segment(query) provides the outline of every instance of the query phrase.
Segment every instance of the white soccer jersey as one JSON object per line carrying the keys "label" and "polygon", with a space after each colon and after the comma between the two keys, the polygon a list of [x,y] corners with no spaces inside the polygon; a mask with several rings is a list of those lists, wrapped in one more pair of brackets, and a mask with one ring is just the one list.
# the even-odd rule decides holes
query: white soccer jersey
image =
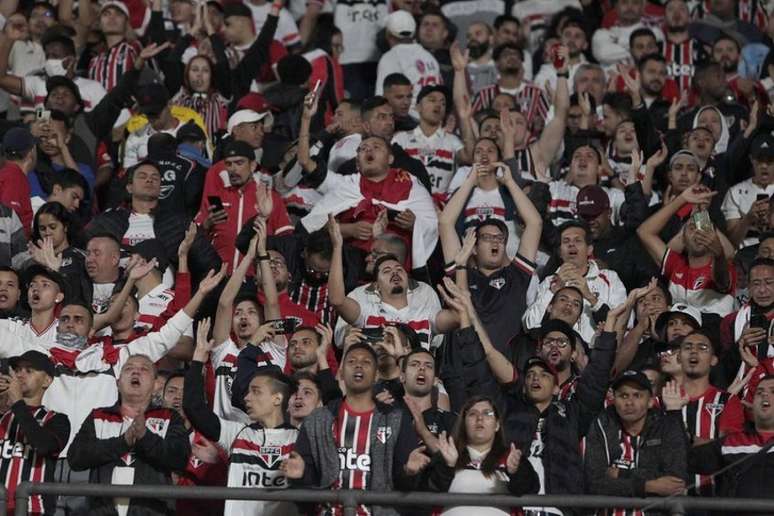
{"label": "white soccer jersey", "polygon": [[424,86],[442,84],[442,79],[440,73],[440,67],[434,56],[417,43],[407,43],[394,46],[380,58],[377,70],[376,95],[383,95],[383,83],[385,78],[392,73],[401,73],[407,77],[413,86],[412,109],[414,108],[419,93]]}
{"label": "white soccer jersey", "polygon": [[[103,86],[99,82],[85,78],[74,76],[73,81],[79,89],[84,106],[84,111],[91,111],[102,99],[106,95],[106,91]],[[43,107],[47,93],[46,83],[47,77],[42,75],[28,75],[22,78],[22,89],[24,98],[32,102],[35,108]]]}
{"label": "white soccer jersey", "polygon": [[[227,487],[262,489],[285,489],[289,487],[287,479],[280,469],[283,460],[287,459],[295,447],[299,430],[288,425],[269,429],[259,428],[260,424],[247,425],[219,418],[221,428],[218,443],[230,456]],[[254,501],[239,500],[226,500],[224,514],[231,516],[294,516],[298,514],[297,506],[292,502]]]}
{"label": "white soccer jersey", "polygon": [[456,167],[456,155],[464,146],[461,140],[455,135],[447,132],[441,127],[435,132],[429,136],[425,135],[419,126],[412,131],[403,131],[394,135],[392,142],[398,144],[412,157],[421,161],[424,165],[431,179],[432,193],[447,193],[448,189]]}
{"label": "white soccer jersey", "polygon": [[[279,18],[275,35],[275,39],[280,42],[286,47],[290,47],[301,43],[300,35],[295,21],[285,7],[280,10]],[[267,2],[262,5],[256,5],[247,0],[243,2],[252,10],[252,16],[255,27],[255,33],[259,34],[262,28],[265,23],[271,9],[271,3]]]}
{"label": "white soccer jersey", "polygon": [[329,4],[333,8],[335,26],[342,30],[344,50],[339,60],[341,65],[372,62],[377,61],[380,53],[376,44],[376,37],[379,31],[385,27],[388,10],[387,0],[364,1],[358,0],[309,0],[310,3],[316,3],[323,6],[324,12]]}
{"label": "white soccer jersey", "polygon": [[21,319],[8,319],[0,320],[0,328],[6,330],[17,337],[2,343],[3,352],[3,356],[11,357],[20,355],[29,350],[29,349],[48,350],[56,343],[56,331],[59,319],[55,318],[47,328],[36,329],[31,325],[31,320]]}
{"label": "white soccer jersey", "polygon": [[350,135],[346,136],[337,141],[330,150],[328,160],[328,170],[335,172],[337,172],[339,167],[344,163],[349,160],[356,157],[357,153],[357,149],[363,137],[358,133]]}

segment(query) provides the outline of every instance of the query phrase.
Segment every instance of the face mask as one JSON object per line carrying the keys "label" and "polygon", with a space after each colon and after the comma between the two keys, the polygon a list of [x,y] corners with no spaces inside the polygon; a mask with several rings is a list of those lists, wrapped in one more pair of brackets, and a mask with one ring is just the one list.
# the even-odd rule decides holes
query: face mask
{"label": "face mask", "polygon": [[57,343],[65,347],[73,349],[81,350],[85,348],[87,343],[87,336],[80,336],[74,333],[67,333],[57,332]]}
{"label": "face mask", "polygon": [[48,77],[60,76],[64,76],[67,72],[64,66],[64,59],[46,59],[44,66],[44,70]]}

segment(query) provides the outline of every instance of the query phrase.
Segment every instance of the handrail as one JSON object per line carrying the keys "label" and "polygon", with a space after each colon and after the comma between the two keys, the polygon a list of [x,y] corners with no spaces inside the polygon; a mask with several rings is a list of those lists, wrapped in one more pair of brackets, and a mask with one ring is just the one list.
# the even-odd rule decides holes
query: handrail
{"label": "handrail", "polygon": [[[26,515],[27,500],[31,494],[73,496],[143,498],[178,499],[225,499],[279,501],[306,503],[330,503],[343,505],[344,516],[355,516],[357,504],[397,506],[446,506],[549,507],[583,509],[619,507],[629,509],[639,509],[647,506],[652,510],[668,512],[674,516],[683,516],[686,511],[701,510],[743,512],[764,512],[774,513],[774,499],[710,498],[687,497],[651,498],[639,498],[579,495],[531,495],[519,497],[499,495],[418,492],[382,492],[351,490],[324,490],[302,489],[276,490],[199,486],[141,485],[117,485],[78,483],[37,483],[23,482],[17,487],[15,495],[15,516]],[[4,511],[6,493],[2,490],[0,505]]]}

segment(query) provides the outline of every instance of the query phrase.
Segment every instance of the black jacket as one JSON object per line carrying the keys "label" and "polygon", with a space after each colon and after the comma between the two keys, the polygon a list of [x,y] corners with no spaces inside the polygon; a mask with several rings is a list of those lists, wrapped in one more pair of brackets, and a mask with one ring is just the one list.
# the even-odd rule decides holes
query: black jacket
{"label": "black jacket", "polygon": [[[167,257],[177,269],[177,250],[184,237],[189,224],[184,217],[179,215],[165,214],[164,216],[154,217],[154,230],[155,238],[161,241],[165,247]],[[189,261],[192,275],[195,281],[202,280],[210,269],[219,270],[221,263],[220,257],[201,231],[199,230],[189,253]],[[122,207],[108,210],[93,219],[87,228],[87,238],[102,233],[112,234],[120,243],[129,226],[130,209]]]}
{"label": "black jacket", "polygon": [[[544,419],[544,440],[543,463],[545,470],[546,494],[583,494],[582,463],[578,445],[602,407],[616,350],[616,337],[614,333],[602,333],[597,340],[588,365],[578,382],[575,395],[570,401],[554,401],[543,414],[524,396],[523,382],[519,380],[509,386],[507,392],[500,388],[486,361],[485,354],[477,335],[470,327],[454,333],[451,353],[458,353],[463,364],[462,378],[449,378],[442,367],[441,377],[450,396],[481,394],[492,397],[504,416],[503,423],[508,441],[515,443],[518,448],[528,451],[536,432],[540,418]],[[452,400],[452,408],[460,404],[460,400]]]}
{"label": "black jacket", "polygon": [[[90,483],[111,484],[115,467],[131,467],[133,471],[133,484],[172,485],[171,472],[185,469],[191,450],[188,433],[183,420],[174,410],[155,407],[150,407],[145,411],[146,433],[130,448],[123,435],[125,425],[120,410],[120,402],[113,406],[96,409],[87,417],[69,449],[67,457],[72,469],[76,471],[90,470]],[[174,514],[174,505],[168,505],[168,501],[157,499],[143,499],[133,498],[129,504],[128,516],[150,516]],[[90,503],[90,515],[117,515],[114,498],[91,498]],[[151,430],[152,425],[165,430],[157,432]],[[99,435],[96,427],[99,422]]]}
{"label": "black jacket", "polygon": [[636,450],[636,468],[630,469],[619,468],[618,478],[611,478],[607,473],[609,467],[615,466],[622,453],[620,444],[621,424],[614,407],[610,407],[597,418],[589,432],[586,440],[585,471],[589,492],[598,495],[636,497],[645,497],[645,482],[664,476],[674,476],[687,481],[687,463],[688,441],[684,430],[680,411],[671,411],[664,413],[656,409],[649,409],[644,428],[639,436],[639,444]]}

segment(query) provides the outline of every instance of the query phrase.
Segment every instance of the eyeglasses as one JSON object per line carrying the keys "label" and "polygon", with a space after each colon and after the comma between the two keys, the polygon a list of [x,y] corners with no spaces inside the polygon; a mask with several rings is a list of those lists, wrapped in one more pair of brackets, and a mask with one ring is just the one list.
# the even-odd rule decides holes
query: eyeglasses
{"label": "eyeglasses", "polygon": [[479,234],[478,239],[484,242],[493,243],[503,243],[505,240],[505,236],[500,234],[496,235],[490,234]]}
{"label": "eyeglasses", "polygon": [[545,338],[542,342],[542,347],[546,348],[554,346],[560,349],[565,349],[570,344],[570,340],[565,337],[554,337],[552,338]]}
{"label": "eyeglasses", "polygon": [[702,353],[707,353],[710,349],[710,345],[705,343],[684,343],[679,347],[683,351],[691,352],[695,350]]}
{"label": "eyeglasses", "polygon": [[467,412],[466,417],[472,419],[491,419],[495,418],[495,410],[487,410],[479,412],[480,411],[471,410]]}

